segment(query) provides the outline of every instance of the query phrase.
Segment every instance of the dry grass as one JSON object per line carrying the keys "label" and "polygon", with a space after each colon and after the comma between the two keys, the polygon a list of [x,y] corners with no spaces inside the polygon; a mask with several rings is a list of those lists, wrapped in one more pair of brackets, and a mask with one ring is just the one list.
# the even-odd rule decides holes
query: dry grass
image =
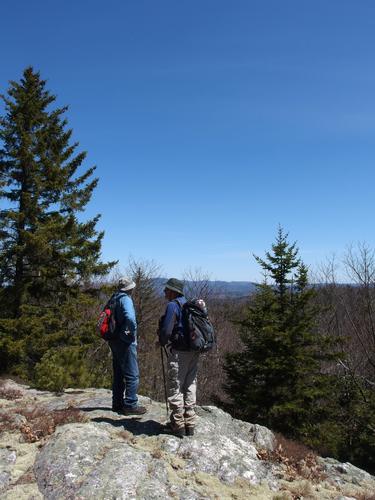
{"label": "dry grass", "polygon": [[151,456],[156,459],[161,459],[163,455],[163,453],[161,449],[160,448],[156,448],[151,451]]}
{"label": "dry grass", "polygon": [[302,480],[300,481],[296,481],[292,483],[287,487],[286,491],[289,496],[288,498],[291,500],[314,500],[318,499],[313,489],[313,485],[306,480]]}
{"label": "dry grass", "polygon": [[21,475],[13,485],[17,485],[30,484],[36,482],[35,474],[34,473],[32,468],[31,468]]}
{"label": "dry grass", "polygon": [[299,479],[306,479],[313,482],[319,483],[328,477],[324,472],[322,466],[318,464],[316,454],[310,449],[298,442],[287,439],[280,434],[276,434],[276,445],[274,451],[261,450],[257,453],[260,459],[276,463],[283,464],[285,471],[287,480],[292,481]]}
{"label": "dry grass", "polygon": [[[68,409],[47,411],[45,408],[35,408],[30,409],[28,408],[13,410],[7,415],[3,415],[0,425],[0,431],[7,431],[20,430],[26,442],[35,442],[40,440],[45,437],[54,433],[57,426],[69,423],[86,421],[87,417],[78,409],[69,407]],[[26,421],[18,425],[14,418],[15,413],[26,417]]]}
{"label": "dry grass", "polygon": [[276,495],[272,497],[272,500],[291,500],[292,498],[292,494],[287,492],[280,492],[282,493],[277,493]]}
{"label": "dry grass", "polygon": [[365,493],[357,495],[357,500],[375,500],[375,493]]}
{"label": "dry grass", "polygon": [[57,426],[69,423],[79,422],[83,422],[87,420],[87,418],[79,409],[68,407],[70,408],[59,410],[55,410],[48,412],[42,409],[38,409],[19,411],[17,411],[27,419],[27,424],[21,425],[20,429],[26,441],[30,442],[34,442],[54,433]]}
{"label": "dry grass", "polygon": [[137,441],[134,435],[130,432],[126,430],[122,430],[117,433],[117,434],[120,438],[131,444],[135,444]]}
{"label": "dry grass", "polygon": [[0,428],[0,432],[16,430],[15,429],[19,427],[15,424],[15,423],[13,415],[10,413],[2,413],[1,415]]}
{"label": "dry grass", "polygon": [[13,400],[19,399],[23,397],[23,395],[21,391],[17,389],[14,389],[4,386],[4,381],[0,381],[0,399]]}

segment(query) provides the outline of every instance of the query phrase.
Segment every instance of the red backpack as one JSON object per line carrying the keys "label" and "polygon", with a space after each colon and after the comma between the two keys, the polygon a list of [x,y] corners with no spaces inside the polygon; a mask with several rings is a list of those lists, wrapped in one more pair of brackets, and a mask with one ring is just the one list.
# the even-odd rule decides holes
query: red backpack
{"label": "red backpack", "polygon": [[97,323],[97,330],[103,340],[107,341],[112,340],[117,337],[116,326],[116,320],[115,315],[118,295],[114,294],[107,302],[99,316]]}

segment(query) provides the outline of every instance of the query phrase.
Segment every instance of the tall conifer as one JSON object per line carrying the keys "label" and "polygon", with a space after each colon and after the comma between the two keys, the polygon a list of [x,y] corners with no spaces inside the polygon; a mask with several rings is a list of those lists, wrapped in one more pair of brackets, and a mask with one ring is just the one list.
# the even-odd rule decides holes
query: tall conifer
{"label": "tall conifer", "polygon": [[232,399],[235,412],[239,417],[268,426],[292,436],[300,436],[309,432],[318,421],[324,417],[324,399],[329,397],[330,379],[324,372],[324,362],[335,359],[335,349],[331,339],[317,334],[314,319],[317,312],[312,305],[313,289],[308,286],[307,269],[298,256],[298,249],[287,241],[287,236],[280,227],[272,251],[266,253],[265,259],[255,257],[270,281],[258,286],[258,291],[248,307],[247,316],[241,323],[241,339],[243,343],[243,351],[227,355],[225,366],[227,377],[226,389]]}
{"label": "tall conifer", "polygon": [[[33,329],[40,342],[40,352],[33,352],[35,360],[24,354],[33,365],[45,351],[42,333],[50,334],[50,339],[60,331],[60,341],[63,335],[58,319],[58,310],[79,295],[83,284],[93,277],[106,274],[114,263],[103,263],[100,258],[103,233],[96,230],[99,215],[85,222],[78,218],[78,213],[83,211],[89,201],[98,181],[93,175],[95,167],[80,170],[86,156],[86,152],[77,152],[78,142],[72,142],[72,130],[68,128],[65,114],[67,107],[50,108],[57,98],[46,89],[46,82],[30,66],[24,72],[20,82],[11,81],[7,96],[2,96],[5,106],[5,114],[0,120],[0,197],[2,201],[0,217],[0,308],[3,330],[9,333],[12,340],[22,342]],[[47,322],[44,328],[39,320],[42,316]],[[29,323],[29,333],[23,329],[24,324]],[[23,348],[19,345],[18,356]],[[14,345],[10,352],[15,352]]]}

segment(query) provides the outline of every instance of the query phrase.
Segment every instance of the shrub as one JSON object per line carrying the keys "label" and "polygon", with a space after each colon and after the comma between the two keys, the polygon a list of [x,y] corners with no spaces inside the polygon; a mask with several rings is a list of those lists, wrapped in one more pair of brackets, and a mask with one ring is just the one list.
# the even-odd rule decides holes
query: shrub
{"label": "shrub", "polygon": [[260,450],[258,454],[260,459],[282,464],[284,465],[288,480],[294,480],[300,478],[306,479],[310,481],[319,483],[326,478],[326,476],[321,465],[317,461],[315,453],[311,449],[300,443],[286,438],[280,434],[275,434],[276,440],[276,445],[273,451],[264,450]]}

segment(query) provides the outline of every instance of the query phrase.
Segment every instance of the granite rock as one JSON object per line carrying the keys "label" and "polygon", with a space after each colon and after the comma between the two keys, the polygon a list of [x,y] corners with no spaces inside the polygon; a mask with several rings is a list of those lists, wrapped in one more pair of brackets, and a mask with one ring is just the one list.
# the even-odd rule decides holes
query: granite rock
{"label": "granite rock", "polygon": [[[125,417],[111,411],[111,392],[104,389],[67,390],[61,395],[31,389],[9,381],[7,386],[18,398],[13,400],[0,399],[0,417],[4,422],[0,443],[0,497],[8,499],[101,499],[209,499],[252,498],[261,500],[278,498],[291,499],[308,492],[309,498],[339,500],[375,492],[375,477],[349,464],[326,458],[317,459],[325,479],[319,482],[300,477],[291,478],[285,464],[269,459],[276,444],[274,434],[266,427],[234,419],[228,414],[212,405],[196,408],[199,417],[195,435],[181,439],[166,433],[163,425],[166,417],[164,404],[142,396],[139,401],[149,409],[145,416]],[[33,407],[43,415],[60,415],[59,425],[40,437],[27,419]],[[62,414],[70,415],[71,410],[86,418],[66,423],[60,419]],[[25,428],[31,431],[25,438]]]}

